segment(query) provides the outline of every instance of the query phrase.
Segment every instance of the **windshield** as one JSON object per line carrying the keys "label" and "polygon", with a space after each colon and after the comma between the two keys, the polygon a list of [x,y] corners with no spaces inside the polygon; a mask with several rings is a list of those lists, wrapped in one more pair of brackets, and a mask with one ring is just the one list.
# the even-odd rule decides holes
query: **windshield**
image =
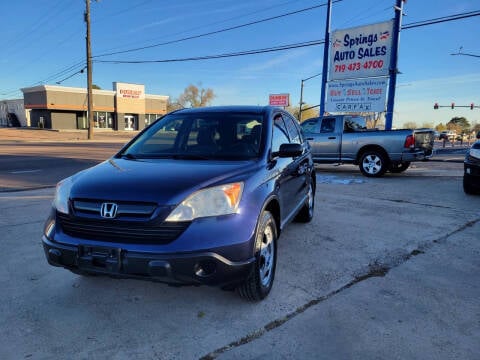
{"label": "windshield", "polygon": [[176,113],[166,116],[146,130],[138,139],[119,155],[129,159],[142,158],[200,159],[241,160],[257,158],[260,152],[262,127],[263,121],[262,115],[257,114],[228,112],[228,113],[213,112],[209,113]]}

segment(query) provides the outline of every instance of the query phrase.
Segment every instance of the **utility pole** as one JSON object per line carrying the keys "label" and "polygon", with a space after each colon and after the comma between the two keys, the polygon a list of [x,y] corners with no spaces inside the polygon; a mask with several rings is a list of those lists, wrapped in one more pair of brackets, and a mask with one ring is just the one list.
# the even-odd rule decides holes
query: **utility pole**
{"label": "utility pole", "polygon": [[395,17],[393,26],[392,43],[392,49],[390,65],[389,69],[390,73],[390,78],[388,92],[388,97],[386,117],[385,128],[387,130],[391,130],[393,121],[394,104],[396,84],[398,60],[398,54],[400,31],[401,27],[401,23],[403,11],[403,4],[404,0],[396,0],[396,5],[394,6],[395,12]]}
{"label": "utility pole", "polygon": [[85,0],[86,4],[85,18],[86,26],[86,46],[87,68],[87,98],[88,106],[87,110],[88,122],[88,138],[89,140],[93,139],[94,118],[93,117],[93,102],[92,79],[92,60],[91,53],[90,30],[90,0]]}
{"label": "utility pole", "polygon": [[319,116],[322,117],[325,112],[325,101],[326,89],[327,81],[329,56],[330,40],[330,28],[331,14],[332,0],[328,0],[327,11],[327,15],[325,32],[324,55],[323,60],[322,83]]}

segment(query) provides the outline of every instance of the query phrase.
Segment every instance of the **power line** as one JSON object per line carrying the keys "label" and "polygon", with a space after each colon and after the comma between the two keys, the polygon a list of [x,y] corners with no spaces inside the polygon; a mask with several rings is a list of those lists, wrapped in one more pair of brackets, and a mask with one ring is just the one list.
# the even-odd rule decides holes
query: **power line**
{"label": "power line", "polygon": [[[103,60],[95,60],[95,62],[100,63],[124,64],[127,63],[135,64],[142,63],[162,63],[188,61],[196,61],[231,57],[252,55],[269,52],[280,51],[303,47],[318,45],[324,43],[324,40],[312,40],[306,42],[284,45],[268,48],[221,54],[205,56],[200,56],[185,58],[154,60],[141,61]],[[401,30],[405,30],[422,26],[432,25],[437,23],[453,21],[480,15],[480,10],[457,14],[444,17],[425,20],[403,25]],[[43,83],[58,78],[75,69],[75,72],[69,75],[77,75],[80,71],[80,65],[83,69],[85,65],[85,59],[61,71],[50,76],[32,85],[42,84]],[[18,90],[13,90],[0,94],[2,95],[6,95],[18,92]],[[208,34],[201,34],[190,38],[206,36]],[[174,41],[176,42],[183,41],[182,38]],[[239,26],[240,28],[248,25],[244,24]],[[264,19],[259,22],[268,21],[267,19]],[[279,17],[287,16],[285,13]],[[317,7],[324,6],[325,4],[321,5],[317,5]],[[227,29],[219,30],[220,31],[228,31]],[[106,54],[96,56],[107,56]],[[337,0],[336,3],[343,0]],[[305,9],[298,11],[306,11]],[[255,22],[251,22],[250,26]],[[156,46],[160,46],[158,43]],[[65,80],[64,78],[61,82]]]}
{"label": "power line", "polygon": [[157,60],[130,60],[132,61],[124,60],[95,60],[96,63],[130,64],[158,63],[182,62],[189,61],[209,60],[214,59],[251,55],[272,52],[281,51],[298,48],[313,46],[317,45],[324,44],[325,40],[314,40],[312,41],[283,45],[267,48],[248,50],[230,53],[219,54],[184,58],[165,59]]}
{"label": "power line", "polygon": [[[174,40],[164,42],[126,50],[107,53],[92,56],[92,58],[96,58],[133,52],[171,44],[204,37],[225,32],[254,25],[265,22],[297,14],[304,12],[313,10],[328,5],[325,3],[321,4],[286,13],[279,15],[266,18],[222,29],[205,33]],[[332,3],[337,3],[343,0],[336,0]]]}
{"label": "power line", "polygon": [[[283,45],[274,47],[229,53],[204,56],[198,56],[183,58],[152,60],[95,60],[95,62],[100,63],[125,64],[163,63],[192,61],[207,60],[222,58],[241,56],[251,55],[269,52],[280,51],[297,48],[318,45],[324,43],[324,40],[313,40],[305,42]],[[408,29],[423,26],[436,24],[440,22],[452,21],[480,15],[480,11],[474,11],[469,13],[457,14],[445,17],[426,20],[404,25],[401,29]]]}
{"label": "power line", "polygon": [[408,29],[430,25],[457,20],[478,16],[480,15],[480,10],[475,10],[477,11],[473,11],[465,13],[456,14],[448,16],[421,21],[403,25],[401,30]]}
{"label": "power line", "polygon": [[[224,23],[232,20],[236,20],[252,15],[257,15],[262,12],[270,10],[273,8],[278,8],[285,5],[297,1],[295,0],[291,0],[282,3],[267,7],[258,9],[254,12],[250,12],[237,15],[238,16],[228,18],[214,22],[205,24],[173,33],[167,34],[162,37],[164,38],[168,36],[173,36],[182,34],[207,27]],[[103,51],[112,51],[116,49],[119,49],[123,47],[127,47],[127,43],[123,46],[117,46]],[[153,38],[146,41],[153,41],[159,38]],[[137,43],[139,42],[132,42]]]}

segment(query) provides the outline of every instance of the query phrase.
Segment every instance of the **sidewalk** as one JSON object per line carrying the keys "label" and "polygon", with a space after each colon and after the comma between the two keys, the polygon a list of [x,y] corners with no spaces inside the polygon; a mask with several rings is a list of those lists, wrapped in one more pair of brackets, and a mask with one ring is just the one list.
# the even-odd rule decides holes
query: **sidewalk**
{"label": "sidewalk", "polygon": [[0,128],[0,141],[16,141],[39,142],[57,142],[86,141],[109,142],[118,142],[125,143],[133,137],[138,134],[138,131],[115,131],[104,129],[95,129],[94,131],[92,140],[88,140],[88,134],[87,130],[55,130],[32,128]]}

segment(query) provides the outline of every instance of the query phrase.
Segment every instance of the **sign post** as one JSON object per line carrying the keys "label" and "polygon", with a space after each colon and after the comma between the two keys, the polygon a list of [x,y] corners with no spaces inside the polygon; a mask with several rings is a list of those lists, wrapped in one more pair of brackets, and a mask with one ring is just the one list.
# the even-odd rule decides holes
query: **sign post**
{"label": "sign post", "polygon": [[397,0],[395,8],[395,15],[393,33],[393,40],[392,55],[390,65],[390,78],[388,96],[388,100],[385,124],[385,130],[391,130],[393,121],[394,102],[396,85],[396,80],[398,69],[397,70],[398,58],[398,53],[399,39],[401,24],[403,9],[403,0]]}

